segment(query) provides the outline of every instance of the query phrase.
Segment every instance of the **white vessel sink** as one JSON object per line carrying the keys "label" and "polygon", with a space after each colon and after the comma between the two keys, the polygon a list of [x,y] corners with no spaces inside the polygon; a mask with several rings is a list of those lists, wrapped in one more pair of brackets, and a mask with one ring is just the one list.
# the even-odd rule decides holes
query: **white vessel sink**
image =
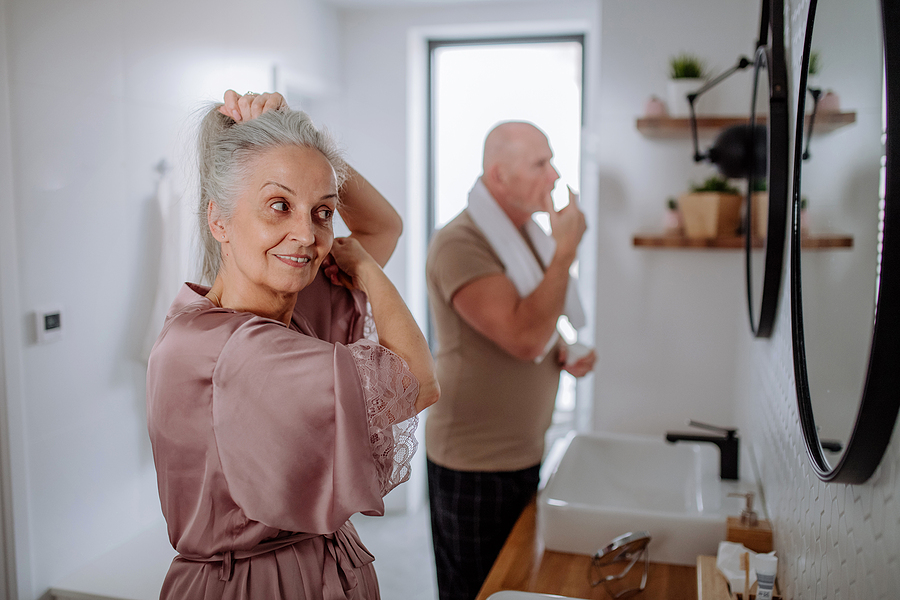
{"label": "white vessel sink", "polygon": [[547,550],[591,555],[617,537],[627,532],[647,531],[652,538],[648,548],[652,562],[695,565],[697,555],[715,555],[720,541],[726,538],[726,516],[739,516],[744,505],[743,498],[728,497],[729,493],[757,492],[756,485],[748,481],[720,481],[719,476],[719,452],[715,445],[708,443],[667,443],[663,437],[605,434],[578,434],[569,438],[567,449],[538,497],[538,529]]}

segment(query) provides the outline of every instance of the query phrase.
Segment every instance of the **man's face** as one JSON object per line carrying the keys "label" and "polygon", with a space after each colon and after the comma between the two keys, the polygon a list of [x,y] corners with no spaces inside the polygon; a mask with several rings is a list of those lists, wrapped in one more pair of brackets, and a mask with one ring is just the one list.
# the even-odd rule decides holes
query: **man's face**
{"label": "man's face", "polygon": [[528,132],[523,138],[509,166],[507,183],[510,201],[520,210],[529,214],[541,211],[549,211],[552,207],[551,193],[560,175],[552,164],[553,154],[546,137],[539,130],[535,129]]}

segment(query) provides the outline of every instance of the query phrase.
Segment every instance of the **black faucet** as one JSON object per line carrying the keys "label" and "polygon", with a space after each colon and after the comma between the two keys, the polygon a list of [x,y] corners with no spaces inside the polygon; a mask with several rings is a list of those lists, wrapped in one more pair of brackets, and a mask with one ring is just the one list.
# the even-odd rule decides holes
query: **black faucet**
{"label": "black faucet", "polygon": [[671,443],[680,441],[703,442],[708,442],[716,444],[720,451],[720,478],[724,480],[738,480],[738,474],[739,440],[736,434],[738,430],[719,427],[690,420],[688,425],[717,432],[721,435],[701,435],[686,433],[668,432],[665,439]]}

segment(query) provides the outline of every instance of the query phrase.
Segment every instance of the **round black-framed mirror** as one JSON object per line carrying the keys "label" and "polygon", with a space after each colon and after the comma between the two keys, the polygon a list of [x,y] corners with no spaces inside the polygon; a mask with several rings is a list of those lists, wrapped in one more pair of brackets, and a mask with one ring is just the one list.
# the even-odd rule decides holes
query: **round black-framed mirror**
{"label": "round black-framed mirror", "polygon": [[789,168],[789,129],[787,72],[784,49],[783,0],[773,0],[769,10],[763,10],[763,19],[770,21],[761,23],[761,31],[771,28],[771,35],[761,35],[761,40],[769,38],[771,44],[758,46],[755,58],[754,82],[751,106],[750,135],[751,160],[749,166],[744,227],[745,237],[745,264],[747,303],[751,330],[756,338],[767,338],[771,336],[776,316],[782,278],[787,219]]}
{"label": "round black-framed mirror", "polygon": [[820,438],[813,395],[817,393],[810,384],[807,339],[805,328],[802,276],[803,229],[801,220],[803,149],[809,67],[818,1],[810,0],[799,81],[793,171],[791,239],[791,305],[794,370],[801,427],[812,467],[821,481],[859,483],[867,481],[879,464],[892,435],[900,403],[900,371],[896,364],[900,351],[900,241],[894,239],[900,235],[900,200],[897,187],[900,182],[900,167],[896,147],[900,134],[900,33],[888,24],[900,23],[900,0],[881,0],[880,9],[883,56],[884,150],[881,172],[881,200],[878,229],[878,262],[870,267],[875,274],[875,297],[867,362],[852,430],[838,459],[829,461]]}

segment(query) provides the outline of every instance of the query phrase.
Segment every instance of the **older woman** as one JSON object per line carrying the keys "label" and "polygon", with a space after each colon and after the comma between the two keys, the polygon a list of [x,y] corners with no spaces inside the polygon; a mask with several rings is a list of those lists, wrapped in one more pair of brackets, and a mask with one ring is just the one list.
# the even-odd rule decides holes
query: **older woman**
{"label": "older woman", "polygon": [[[304,113],[288,110],[279,94],[238,94],[228,90],[224,104],[212,108],[202,121],[199,147],[201,232],[204,249],[204,275],[212,287],[186,283],[174,302],[150,358],[147,379],[148,422],[161,500],[171,542],[178,552],[164,583],[161,599],[379,598],[372,560],[348,519],[353,513],[383,514],[383,495],[408,477],[417,413],[436,400],[439,393],[427,344],[400,296],[381,269],[393,251],[402,225],[393,208],[360,176],[344,164],[329,138],[316,129]],[[352,233],[346,238],[334,239],[332,220],[337,210]],[[363,338],[368,302],[379,342]]]}

